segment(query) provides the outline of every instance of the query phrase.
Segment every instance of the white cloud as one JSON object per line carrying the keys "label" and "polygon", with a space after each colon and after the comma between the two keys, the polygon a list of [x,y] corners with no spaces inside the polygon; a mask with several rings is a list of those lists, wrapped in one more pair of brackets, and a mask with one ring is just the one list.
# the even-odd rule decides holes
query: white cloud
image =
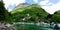
{"label": "white cloud", "polygon": [[60,10],[60,2],[56,4],[54,4],[51,6],[46,6],[44,7],[43,5],[42,9],[43,8],[48,12],[51,14],[52,14],[56,11]]}
{"label": "white cloud", "polygon": [[8,12],[12,11],[12,9],[8,9]]}
{"label": "white cloud", "polygon": [[6,10],[10,4],[13,5],[14,4],[18,5],[20,3],[24,3],[26,1],[24,0],[3,0],[5,4]]}
{"label": "white cloud", "polygon": [[[53,14],[55,11],[60,10],[60,2],[56,4],[54,4],[50,2],[48,1],[50,0],[44,0],[39,3],[44,10],[45,8],[45,11],[51,14]],[[24,0],[3,0],[5,4],[6,10],[7,8],[10,4],[13,5],[14,4],[18,5],[20,3],[24,3],[26,1]],[[34,2],[38,3],[38,0],[34,0]],[[11,10],[10,8],[9,11]],[[50,5],[51,5],[51,6],[50,7]]]}
{"label": "white cloud", "polygon": [[[60,10],[60,2],[56,4],[54,4],[50,2],[48,1],[50,0],[47,0],[40,2],[41,7],[44,9],[45,9],[45,11],[51,14],[54,14],[54,12]],[[46,6],[43,6],[44,5]],[[52,6],[49,6],[50,5]]]}
{"label": "white cloud", "polygon": [[32,0],[36,3],[38,3],[38,0]]}
{"label": "white cloud", "polygon": [[46,0],[43,0],[45,1],[41,1],[40,4],[41,5],[45,5],[50,1]]}

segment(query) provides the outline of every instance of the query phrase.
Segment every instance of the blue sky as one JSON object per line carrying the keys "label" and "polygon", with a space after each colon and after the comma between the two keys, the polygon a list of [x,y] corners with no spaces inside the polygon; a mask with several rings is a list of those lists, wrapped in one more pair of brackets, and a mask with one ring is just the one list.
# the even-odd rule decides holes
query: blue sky
{"label": "blue sky", "polygon": [[20,3],[27,3],[32,4],[36,4],[40,5],[44,10],[45,8],[45,11],[51,14],[53,14],[55,11],[60,10],[60,0],[3,0],[5,4],[6,10],[8,8],[9,11],[13,11],[11,10]]}
{"label": "blue sky", "polygon": [[59,2],[60,2],[60,0],[48,0],[51,2],[55,4]]}
{"label": "blue sky", "polygon": [[26,3],[34,4],[35,2],[32,0],[25,0]]}
{"label": "blue sky", "polygon": [[[25,0],[26,3],[35,4],[36,4],[36,2],[33,0]],[[44,0],[36,0],[39,1],[37,3],[39,3]]]}

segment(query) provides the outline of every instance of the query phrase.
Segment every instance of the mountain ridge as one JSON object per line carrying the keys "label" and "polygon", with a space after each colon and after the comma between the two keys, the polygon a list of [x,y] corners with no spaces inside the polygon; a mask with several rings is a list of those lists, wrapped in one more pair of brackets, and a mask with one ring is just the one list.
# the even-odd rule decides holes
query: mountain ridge
{"label": "mountain ridge", "polygon": [[14,9],[21,8],[22,8],[32,5],[32,4],[25,3],[21,3],[17,5]]}

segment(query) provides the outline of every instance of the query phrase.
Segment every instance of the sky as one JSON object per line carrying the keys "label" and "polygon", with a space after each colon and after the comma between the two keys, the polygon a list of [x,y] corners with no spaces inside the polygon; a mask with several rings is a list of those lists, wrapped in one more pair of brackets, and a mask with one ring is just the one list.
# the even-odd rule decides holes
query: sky
{"label": "sky", "polygon": [[5,4],[5,8],[9,10],[7,11],[12,11],[12,9],[16,6],[21,3],[27,3],[32,4],[36,4],[40,5],[44,10],[45,8],[45,11],[51,14],[54,14],[54,12],[60,10],[60,0],[3,0]]}

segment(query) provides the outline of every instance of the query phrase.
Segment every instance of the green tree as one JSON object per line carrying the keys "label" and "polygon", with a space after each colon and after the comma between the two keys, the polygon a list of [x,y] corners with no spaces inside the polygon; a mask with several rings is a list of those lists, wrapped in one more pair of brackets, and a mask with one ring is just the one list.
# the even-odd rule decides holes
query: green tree
{"label": "green tree", "polygon": [[56,11],[53,16],[51,21],[54,22],[60,23],[60,12]]}
{"label": "green tree", "polygon": [[10,20],[9,12],[5,9],[3,1],[4,0],[0,1],[0,21],[4,21],[2,22],[6,21],[5,22],[11,21]]}
{"label": "green tree", "polygon": [[[32,5],[24,8],[19,8],[15,10],[10,13],[13,15],[13,18],[14,20],[19,21],[19,20],[22,20],[23,18],[26,18],[26,20],[25,20],[26,22],[38,22],[38,21],[43,21],[42,19],[45,19],[47,17],[48,13],[44,11],[44,9],[43,9],[39,6],[38,5]],[[29,16],[27,14],[29,14]],[[30,19],[29,17],[31,17]],[[29,19],[28,18],[29,18]]]}

